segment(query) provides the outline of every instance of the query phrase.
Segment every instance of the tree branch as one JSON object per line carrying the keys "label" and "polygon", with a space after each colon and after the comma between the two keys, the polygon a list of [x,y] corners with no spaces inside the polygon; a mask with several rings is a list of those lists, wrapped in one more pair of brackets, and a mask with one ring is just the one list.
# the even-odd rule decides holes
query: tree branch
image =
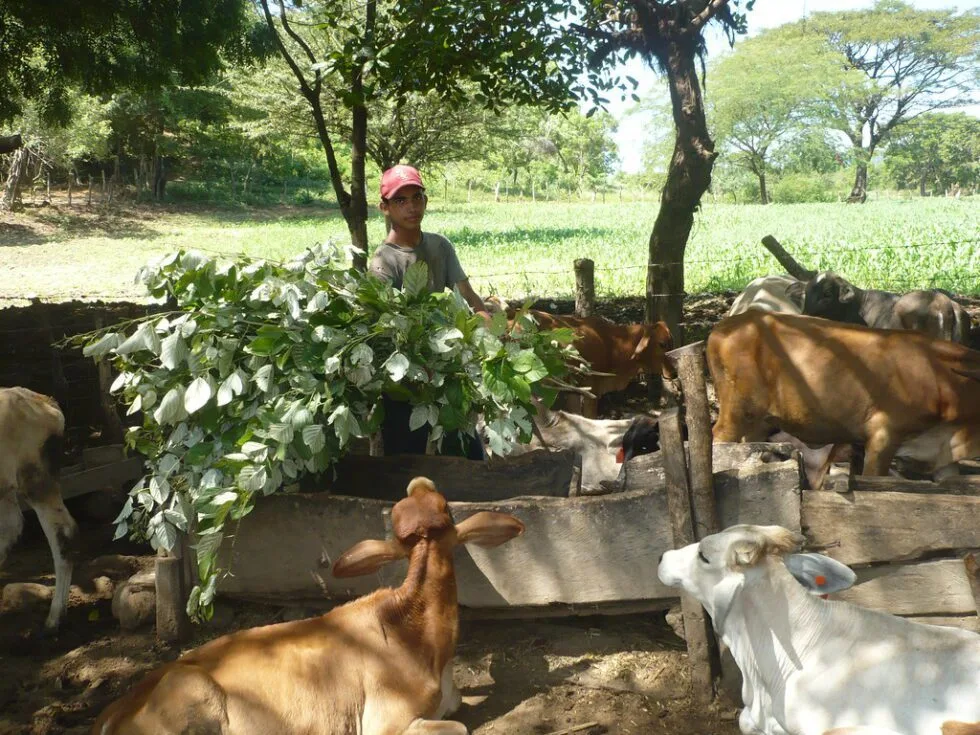
{"label": "tree branch", "polygon": [[683,33],[686,35],[694,35],[724,7],[728,4],[729,0],[711,0],[702,11],[693,18],[684,29]]}

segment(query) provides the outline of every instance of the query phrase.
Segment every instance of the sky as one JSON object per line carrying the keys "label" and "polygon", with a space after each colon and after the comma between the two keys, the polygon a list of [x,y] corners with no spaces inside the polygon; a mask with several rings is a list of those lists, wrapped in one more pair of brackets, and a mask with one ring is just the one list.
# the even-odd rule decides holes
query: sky
{"label": "sky", "polygon": [[[748,15],[749,35],[790,22],[796,21],[813,12],[861,9],[873,5],[872,0],[756,0],[753,10]],[[636,104],[630,99],[622,101],[617,97],[609,101],[608,110],[618,120],[619,126],[615,138],[619,153],[621,170],[632,173],[639,171],[645,138],[644,127],[649,121],[649,115],[628,113]],[[651,97],[655,93],[666,93],[665,81],[644,64],[635,60],[624,67],[624,72],[638,80],[639,86],[636,93],[643,99]],[[961,11],[980,7],[980,0],[911,0],[912,6],[922,9],[953,8]],[[728,51],[728,43],[723,34],[715,30],[707,36],[708,58],[713,58]]]}

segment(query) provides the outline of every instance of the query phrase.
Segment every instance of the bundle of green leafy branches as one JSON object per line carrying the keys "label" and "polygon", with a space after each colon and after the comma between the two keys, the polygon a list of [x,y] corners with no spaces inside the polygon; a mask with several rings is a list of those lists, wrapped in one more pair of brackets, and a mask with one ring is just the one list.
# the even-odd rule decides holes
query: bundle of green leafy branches
{"label": "bundle of green leafy branches", "polygon": [[142,270],[141,277],[152,296],[176,305],[173,310],[77,337],[87,357],[112,359],[119,373],[112,388],[143,421],[129,430],[126,441],[146,457],[146,475],[133,489],[117,520],[116,535],[147,539],[155,549],[173,550],[182,531],[194,538],[200,579],[188,599],[188,613],[208,619],[221,570],[215,560],[227,526],[250,512],[256,496],[297,489],[301,476],[325,472],[346,453],[353,437],[365,437],[378,430],[383,419],[383,395],[412,402],[410,428],[429,427],[429,439],[438,447],[448,432],[459,431],[476,436],[479,421],[492,454],[507,454],[515,442],[531,440],[534,395],[549,405],[569,372],[568,361],[576,356],[570,330],[538,331],[532,318],[522,310],[512,324],[500,313],[488,324],[472,313],[457,293],[429,294],[424,262],[409,267],[401,290],[352,268],[348,250],[332,244],[313,248],[286,264],[242,257],[233,262],[212,259],[197,252],[177,252]]}

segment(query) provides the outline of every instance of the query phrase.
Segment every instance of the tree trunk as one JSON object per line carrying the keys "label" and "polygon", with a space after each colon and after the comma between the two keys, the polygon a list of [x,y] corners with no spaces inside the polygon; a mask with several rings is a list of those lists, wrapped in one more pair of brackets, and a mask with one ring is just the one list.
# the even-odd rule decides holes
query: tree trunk
{"label": "tree trunk", "polygon": [[[353,266],[362,271],[367,270],[368,244],[366,224],[367,210],[365,179],[366,139],[368,115],[366,105],[360,104],[354,107],[352,117],[352,141],[351,154],[352,176],[351,181],[350,216],[346,219],[353,246],[363,253],[353,255]],[[359,74],[354,86],[355,94],[360,94]]]}
{"label": "tree trunk", "polygon": [[768,197],[766,174],[764,170],[758,173],[758,177],[760,186],[760,198],[761,204],[766,205],[770,203],[769,195]]}
{"label": "tree trunk", "polygon": [[865,203],[867,196],[867,164],[861,160],[857,166],[855,180],[850,194],[847,201],[850,203]]}
{"label": "tree trunk", "polygon": [[919,193],[921,197],[927,197],[926,184],[927,176],[921,176],[919,182]]}
{"label": "tree trunk", "polygon": [[696,52],[694,43],[689,39],[670,39],[664,51],[663,65],[667,72],[676,131],[675,147],[661,195],[661,204],[649,242],[649,265],[646,284],[646,300],[645,317],[648,322],[666,321],[677,345],[684,344],[681,327],[684,287],[683,261],[687,242],[701,197],[710,185],[712,168],[716,155],[707,127],[695,62]]}
{"label": "tree trunk", "polygon": [[19,197],[20,185],[26,169],[29,154],[26,148],[21,147],[15,150],[4,191],[3,197],[0,201],[0,211],[12,211]]}

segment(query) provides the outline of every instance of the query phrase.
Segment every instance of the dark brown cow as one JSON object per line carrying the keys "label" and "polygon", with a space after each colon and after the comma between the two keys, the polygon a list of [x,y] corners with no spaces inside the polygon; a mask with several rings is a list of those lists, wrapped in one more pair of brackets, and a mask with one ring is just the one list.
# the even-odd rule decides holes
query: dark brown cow
{"label": "dark brown cow", "polygon": [[721,322],[707,339],[707,359],[719,400],[719,418],[713,430],[715,441],[763,441],[777,427],[810,444],[856,443],[865,445],[864,475],[885,475],[896,452],[905,444],[902,453],[930,461],[938,469],[959,460],[980,455],[980,353],[956,343],[934,339],[923,334],[839,324],[816,318],[751,310]]}

